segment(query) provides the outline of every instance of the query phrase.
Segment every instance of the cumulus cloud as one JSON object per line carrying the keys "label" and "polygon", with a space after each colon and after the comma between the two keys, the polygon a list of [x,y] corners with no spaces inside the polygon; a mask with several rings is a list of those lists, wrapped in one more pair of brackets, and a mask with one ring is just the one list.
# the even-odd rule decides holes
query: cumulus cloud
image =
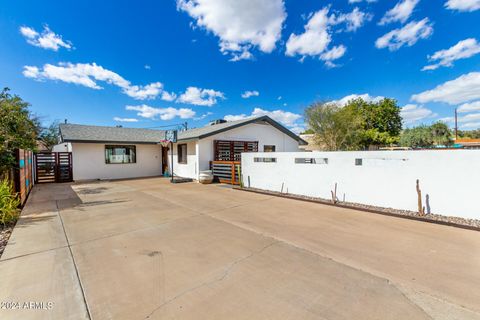
{"label": "cumulus cloud", "polygon": [[475,100],[480,99],[480,72],[470,72],[472,73],[465,74],[453,80],[451,80],[439,85],[433,89],[422,92],[421,93],[412,95],[411,100],[421,103],[434,102],[444,102],[452,105],[469,102]]}
{"label": "cumulus cloud", "polygon": [[158,118],[162,120],[171,120],[177,117],[184,119],[189,119],[194,117],[196,113],[192,109],[186,108],[179,108],[179,109],[171,107],[165,108],[158,108],[152,107],[144,104],[142,105],[132,106],[130,105],[126,106],[126,110],[133,111],[137,111],[137,115],[141,117],[154,120]]}
{"label": "cumulus cloud", "polygon": [[259,96],[259,92],[255,90],[253,91],[245,91],[245,92],[241,94],[241,97],[245,99],[249,98],[253,96]]}
{"label": "cumulus cloud", "polygon": [[302,116],[291,112],[282,110],[278,110],[270,111],[259,108],[254,108],[251,114],[225,115],[224,119],[228,121],[234,121],[249,118],[251,117],[268,116],[278,122],[289,128],[298,127],[297,121],[302,118]]}
{"label": "cumulus cloud", "polygon": [[203,89],[195,87],[188,87],[186,91],[178,97],[177,102],[195,105],[204,106],[211,106],[217,103],[217,99],[225,99],[224,93],[210,89]]}
{"label": "cumulus cloud", "polygon": [[466,113],[476,111],[480,111],[480,101],[476,101],[469,103],[465,103],[459,106],[457,110],[460,113]]}
{"label": "cumulus cloud", "polygon": [[172,92],[172,93],[165,91],[163,91],[161,97],[161,99],[165,101],[169,101],[170,102],[175,100],[177,96],[176,94]]}
{"label": "cumulus cloud", "polygon": [[184,11],[194,19],[197,26],[205,29],[211,32],[219,38],[220,51],[225,54],[230,56],[235,61],[253,58],[251,50],[257,47],[261,52],[270,53],[275,49],[276,43],[280,40],[282,27],[287,15],[285,9],[284,0],[278,0],[262,1],[254,0],[177,0],[177,6],[178,10]]}
{"label": "cumulus cloud", "polygon": [[419,21],[414,21],[407,24],[401,28],[393,30],[384,35],[376,40],[375,44],[377,48],[388,48],[391,52],[400,49],[403,45],[412,46],[419,40],[422,39],[427,39],[432,35],[433,31],[433,27],[428,18],[424,18],[423,20]]}
{"label": "cumulus cloud", "polygon": [[363,12],[356,8],[351,12],[346,14],[340,13],[339,14],[333,13],[331,15],[329,7],[325,7],[311,15],[308,21],[304,26],[304,32],[300,34],[291,34],[286,44],[286,56],[302,56],[301,61],[307,56],[316,56],[330,64],[334,60],[338,59],[345,54],[346,48],[343,44],[330,49],[328,48],[332,41],[333,26],[339,26],[338,32],[352,32],[363,26],[365,22],[371,19],[371,15]]}
{"label": "cumulus cloud", "polygon": [[480,9],[480,0],[448,0],[445,4],[446,9],[461,11],[465,11],[469,12],[473,11],[478,10]]}
{"label": "cumulus cloud", "polygon": [[119,122],[138,122],[139,120],[135,118],[126,118],[114,117],[113,120]]}
{"label": "cumulus cloud", "polygon": [[400,112],[401,116],[403,119],[403,121],[406,125],[411,124],[423,119],[434,117],[437,115],[429,109],[426,108],[422,106],[420,106],[413,104],[408,104],[403,107],[402,107]]}
{"label": "cumulus cloud", "polygon": [[49,50],[58,51],[62,47],[68,49],[72,49],[72,43],[69,41],[64,41],[60,35],[56,34],[50,30],[48,26],[44,26],[44,30],[40,33],[34,29],[26,26],[20,27],[20,32],[26,39],[29,44]]}
{"label": "cumulus cloud", "polygon": [[156,97],[162,92],[163,88],[162,83],[158,82],[151,83],[144,86],[134,85],[116,73],[94,63],[88,64],[76,63],[78,64],[66,63],[59,63],[58,65],[46,64],[41,68],[34,66],[24,66],[23,75],[26,77],[38,80],[53,80],[80,85],[93,89],[104,89],[97,82],[105,82],[109,84],[114,85],[122,89],[122,92],[137,100],[152,99]]}
{"label": "cumulus cloud", "polygon": [[354,94],[348,95],[342,98],[337,100],[333,100],[329,102],[337,105],[342,107],[352,100],[354,100],[360,98],[367,102],[378,102],[384,99],[386,97],[380,96],[372,96],[367,93],[363,94]]}
{"label": "cumulus cloud", "polygon": [[380,21],[379,24],[382,25],[388,24],[394,22],[399,22],[403,23],[407,21],[413,12],[414,8],[415,8],[419,1],[420,0],[400,0],[394,7],[388,11],[386,13]]}
{"label": "cumulus cloud", "polygon": [[480,46],[476,39],[472,38],[469,38],[464,40],[460,41],[456,44],[448,49],[442,50],[436,52],[432,55],[428,57],[429,61],[436,63],[423,67],[421,71],[430,70],[434,70],[442,66],[447,67],[453,66],[453,62],[457,60],[469,58],[479,53],[480,53]]}

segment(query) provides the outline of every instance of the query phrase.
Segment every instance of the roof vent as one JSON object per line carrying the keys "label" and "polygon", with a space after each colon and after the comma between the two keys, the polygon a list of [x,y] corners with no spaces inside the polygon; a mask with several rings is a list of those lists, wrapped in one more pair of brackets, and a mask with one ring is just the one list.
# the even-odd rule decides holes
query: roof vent
{"label": "roof vent", "polygon": [[223,119],[216,119],[218,120],[214,120],[210,122],[210,125],[215,125],[223,123],[226,123],[227,121]]}
{"label": "roof vent", "polygon": [[119,128],[123,128],[123,126],[121,125],[117,125],[114,127]]}

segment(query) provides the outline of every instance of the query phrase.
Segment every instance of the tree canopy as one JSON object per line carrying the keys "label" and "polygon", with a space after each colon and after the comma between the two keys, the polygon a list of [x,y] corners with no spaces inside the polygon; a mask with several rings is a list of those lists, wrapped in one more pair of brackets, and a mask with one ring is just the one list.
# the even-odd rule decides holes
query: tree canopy
{"label": "tree canopy", "polygon": [[49,151],[52,151],[53,147],[57,144],[58,144],[60,132],[59,131],[59,125],[58,121],[55,121],[48,126],[49,127],[42,128],[41,133],[40,131],[39,139]]}
{"label": "tree canopy", "polygon": [[36,139],[40,130],[40,125],[37,117],[31,114],[28,109],[29,104],[16,95],[11,95],[7,87],[0,92],[0,173],[13,166],[15,162],[13,151],[18,148],[36,150]]}
{"label": "tree canopy", "polygon": [[452,132],[446,124],[442,122],[437,122],[429,126],[422,125],[412,128],[405,129],[401,134],[400,143],[402,146],[414,148],[430,148],[436,146],[449,146],[453,144],[452,136]]}
{"label": "tree canopy", "polygon": [[399,141],[399,135],[402,128],[402,119],[400,115],[400,110],[395,100],[386,98],[376,102],[371,102],[358,98],[350,101],[344,106],[340,106],[334,103],[315,103],[306,109],[305,115],[308,126],[315,134],[317,142],[322,148],[333,151],[340,150],[360,150],[369,148],[394,144]]}

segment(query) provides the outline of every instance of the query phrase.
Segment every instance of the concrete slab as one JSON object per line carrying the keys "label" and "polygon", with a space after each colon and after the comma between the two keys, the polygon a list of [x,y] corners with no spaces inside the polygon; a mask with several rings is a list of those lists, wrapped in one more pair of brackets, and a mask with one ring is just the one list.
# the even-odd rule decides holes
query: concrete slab
{"label": "concrete slab", "polygon": [[[35,189],[21,218],[50,217],[15,229],[6,251],[10,256],[0,260],[0,302],[12,297],[21,301],[55,298],[64,306],[76,305],[70,312],[66,309],[57,309],[56,313],[8,311],[7,317],[75,319],[86,317],[87,304],[92,319],[161,319],[166,318],[201,319],[353,319],[480,319],[479,307],[480,233],[367,213],[243,192],[212,185],[205,186],[194,183],[170,184],[167,179],[157,178],[80,184],[42,185]],[[34,242],[36,238],[49,244],[44,247]],[[10,254],[16,250],[25,254]],[[56,283],[67,283],[62,288]]]}
{"label": "concrete slab", "polygon": [[403,219],[389,217],[340,208],[280,198],[273,198],[267,201],[253,203],[226,211],[212,213],[210,215],[259,233],[265,234],[328,257],[345,264],[391,280],[409,286],[474,310],[480,311],[480,283],[480,233],[473,231]]}
{"label": "concrete slab", "polygon": [[0,302],[5,303],[12,303],[10,307],[0,308],[0,319],[5,320],[10,319],[14,320],[21,319],[70,319],[74,320],[89,319],[79,284],[68,247],[48,251],[15,258],[10,260],[2,258],[0,262]]}

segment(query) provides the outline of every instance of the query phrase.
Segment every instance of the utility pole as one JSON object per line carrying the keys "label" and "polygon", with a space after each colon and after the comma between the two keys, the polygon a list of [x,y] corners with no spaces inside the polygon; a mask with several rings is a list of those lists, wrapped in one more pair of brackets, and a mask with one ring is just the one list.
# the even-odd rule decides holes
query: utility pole
{"label": "utility pole", "polygon": [[457,112],[457,108],[455,108],[455,140],[458,140],[458,121]]}

